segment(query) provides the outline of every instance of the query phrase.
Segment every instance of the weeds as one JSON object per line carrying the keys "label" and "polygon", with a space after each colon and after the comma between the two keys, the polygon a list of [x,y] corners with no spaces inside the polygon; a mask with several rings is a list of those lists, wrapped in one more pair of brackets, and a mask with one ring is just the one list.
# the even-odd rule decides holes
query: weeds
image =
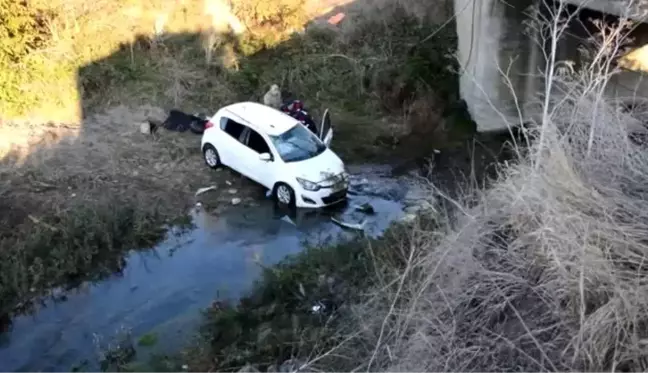
{"label": "weeds", "polygon": [[[349,340],[347,333],[361,333],[362,331],[349,329],[349,314],[358,312],[355,305],[368,297],[364,292],[372,286],[377,275],[386,276],[395,269],[402,269],[406,261],[401,252],[393,251],[393,245],[402,244],[407,228],[395,226],[387,232],[384,240],[368,240],[361,238],[331,247],[314,247],[284,261],[277,266],[266,269],[251,293],[236,304],[216,300],[205,314],[206,321],[194,346],[181,358],[189,362],[191,370],[234,371],[250,365],[258,369],[272,371],[283,371],[291,366],[295,369],[304,369],[315,366],[333,370],[349,370],[354,362],[353,357],[331,354],[315,363],[313,359]],[[345,344],[343,351],[350,351]]]}
{"label": "weeds", "polygon": [[[645,130],[636,121],[644,115],[639,106],[630,111],[621,111],[619,101],[602,94],[607,82],[622,71],[611,63],[617,56],[620,31],[607,28],[595,36],[603,38],[590,55],[594,57],[569,74],[555,70],[556,59],[549,58],[544,77],[548,82],[541,98],[546,106],[536,127],[522,131],[525,139],[535,139],[526,150],[517,147],[518,161],[500,167],[490,189],[471,191],[452,203],[448,219],[439,220],[442,226],[414,227],[399,232],[407,239],[368,243],[374,254],[380,244],[384,252],[396,254],[397,262],[364,257],[371,266],[352,268],[352,278],[363,280],[337,312],[334,324],[310,323],[317,329],[309,334],[285,317],[299,310],[299,283],[307,280],[290,272],[301,266],[283,267],[289,285],[282,287],[269,277],[252,293],[260,299],[268,293],[264,306],[247,302],[236,308],[212,311],[208,324],[217,326],[209,334],[216,359],[205,362],[205,367],[234,370],[250,362],[264,367],[288,358],[293,367],[318,370],[461,371],[642,371],[646,370],[645,327],[647,310],[645,261],[648,254],[646,243],[648,161],[644,144],[634,133]],[[266,348],[254,342],[255,338],[280,335],[275,329],[265,333],[262,322],[266,311],[276,320],[285,320],[286,342],[275,341],[267,346],[291,346],[283,349]],[[551,53],[556,53],[558,38],[566,29],[567,21],[548,19],[554,38],[546,39]],[[275,313],[269,306],[278,299],[292,308]],[[561,17],[564,3],[558,2],[552,16]],[[221,342],[232,338],[240,343],[225,347]],[[306,306],[298,316],[309,317]],[[315,338],[323,349],[313,349]],[[227,357],[218,353],[229,347]],[[346,250],[363,251],[357,246]],[[265,291],[277,287],[281,292]]]}
{"label": "weeds", "polygon": [[[338,128],[335,145],[347,157],[367,157],[379,152],[386,142],[391,146],[404,136],[419,137],[422,132],[436,140],[450,126],[451,118],[443,113],[458,100],[455,62],[451,55],[456,43],[453,27],[422,22],[400,5],[386,6],[380,12],[394,14],[383,20],[369,11],[349,15],[349,24],[336,30],[313,26],[304,31],[307,13],[302,0],[259,4],[255,1],[235,2],[231,11],[247,26],[247,32],[235,35],[214,34],[214,30],[198,28],[202,10],[191,3],[185,7],[185,17],[176,11],[160,12],[155,5],[148,8],[131,4],[126,0],[115,0],[95,5],[82,11],[80,4],[50,5],[49,32],[52,36],[52,46],[27,55],[24,60],[31,67],[6,71],[26,71],[30,76],[5,79],[19,89],[29,89],[31,95],[13,95],[13,99],[3,100],[3,112],[6,118],[28,114],[38,118],[45,109],[48,119],[69,120],[77,114],[79,101],[84,115],[120,104],[152,104],[165,108],[180,107],[190,111],[211,112],[220,106],[240,100],[258,100],[272,83],[280,84],[283,90],[301,98],[318,114],[330,107]],[[152,25],[162,13],[167,15],[162,34],[152,34]],[[132,30],[115,32],[108,30],[111,21],[115,24],[132,23]],[[96,14],[111,15],[103,22],[96,23],[90,19]],[[359,133],[373,135],[361,144],[354,140]],[[76,21],[68,17],[79,15]],[[121,17],[119,23],[111,17]]]}
{"label": "weeds", "polygon": [[19,308],[28,309],[46,290],[61,286],[75,286],[84,281],[96,281],[123,270],[126,264],[125,255],[129,250],[151,246],[165,236],[165,231],[160,214],[150,209],[138,212],[136,205],[123,201],[112,200],[90,206],[76,205],[68,212],[50,219],[40,219],[29,227],[14,226],[14,232],[4,231],[0,244],[0,314],[10,313],[17,304]]}
{"label": "weeds", "polygon": [[[624,31],[626,21],[604,26],[593,38],[591,59],[571,73],[558,72],[555,65],[559,39],[568,27],[563,2],[549,6],[551,17],[540,21],[553,37],[543,41],[550,47],[545,71],[544,113],[536,127],[525,133],[527,139],[535,139],[529,151],[517,148],[519,159],[516,163],[500,167],[497,179],[490,189],[475,192],[477,205],[458,203],[447,235],[437,244],[425,246],[423,259],[397,276],[408,276],[401,292],[383,291],[383,304],[396,304],[395,311],[386,306],[378,307],[382,314],[374,320],[360,320],[356,327],[375,331],[366,342],[375,346],[374,353],[366,357],[376,369],[418,371],[482,371],[539,370],[560,371],[645,370],[646,360],[644,328],[646,309],[644,262],[646,258],[646,206],[645,182],[648,172],[645,144],[630,141],[631,134],[642,129],[636,122],[639,111],[620,113],[617,98],[604,95],[603,90],[614,76],[623,72],[611,63],[617,56]],[[378,330],[387,330],[387,337],[377,338]]]}

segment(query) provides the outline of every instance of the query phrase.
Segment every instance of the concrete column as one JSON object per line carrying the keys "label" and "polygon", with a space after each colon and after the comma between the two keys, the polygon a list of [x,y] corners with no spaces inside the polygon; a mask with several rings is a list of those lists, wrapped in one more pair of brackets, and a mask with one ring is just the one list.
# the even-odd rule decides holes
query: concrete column
{"label": "concrete column", "polygon": [[[520,123],[515,97],[521,106],[525,105],[528,92],[529,68],[534,65],[538,55],[534,50],[535,46],[524,32],[525,10],[532,4],[534,0],[519,0],[514,3],[497,0],[455,0],[455,12],[457,16],[458,50],[458,57],[462,72],[460,79],[460,91],[462,98],[466,101],[469,112],[475,121],[479,132],[501,131]],[[503,77],[507,71],[511,88]]]}

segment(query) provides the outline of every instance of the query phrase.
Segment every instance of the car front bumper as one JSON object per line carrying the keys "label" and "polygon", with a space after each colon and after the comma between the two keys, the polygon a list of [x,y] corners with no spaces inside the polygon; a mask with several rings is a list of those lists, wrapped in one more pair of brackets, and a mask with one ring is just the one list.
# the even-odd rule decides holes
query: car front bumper
{"label": "car front bumper", "polygon": [[331,188],[323,188],[317,191],[308,191],[300,188],[295,194],[296,200],[296,206],[302,208],[320,208],[336,204],[346,200],[348,190],[346,185],[343,189],[338,190],[334,190]]}

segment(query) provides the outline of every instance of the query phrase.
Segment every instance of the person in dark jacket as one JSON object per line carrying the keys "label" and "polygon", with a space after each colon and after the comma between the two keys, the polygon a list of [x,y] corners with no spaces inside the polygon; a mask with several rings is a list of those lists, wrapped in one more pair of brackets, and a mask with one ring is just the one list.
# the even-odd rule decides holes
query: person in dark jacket
{"label": "person in dark jacket", "polygon": [[286,113],[299,121],[315,134],[318,135],[318,130],[316,125],[314,121],[310,116],[304,106],[302,100],[295,100],[285,103],[281,106],[280,110]]}

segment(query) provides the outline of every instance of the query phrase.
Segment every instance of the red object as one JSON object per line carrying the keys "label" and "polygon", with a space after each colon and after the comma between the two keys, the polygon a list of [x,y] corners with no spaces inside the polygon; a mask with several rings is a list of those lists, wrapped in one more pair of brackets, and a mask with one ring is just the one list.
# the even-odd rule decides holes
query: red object
{"label": "red object", "polygon": [[337,14],[333,16],[328,19],[328,23],[332,25],[337,25],[345,18],[345,14],[343,13],[337,13]]}
{"label": "red object", "polygon": [[205,131],[206,129],[214,127],[214,125],[211,121],[207,121],[207,123],[206,122],[204,129],[205,127]]}

